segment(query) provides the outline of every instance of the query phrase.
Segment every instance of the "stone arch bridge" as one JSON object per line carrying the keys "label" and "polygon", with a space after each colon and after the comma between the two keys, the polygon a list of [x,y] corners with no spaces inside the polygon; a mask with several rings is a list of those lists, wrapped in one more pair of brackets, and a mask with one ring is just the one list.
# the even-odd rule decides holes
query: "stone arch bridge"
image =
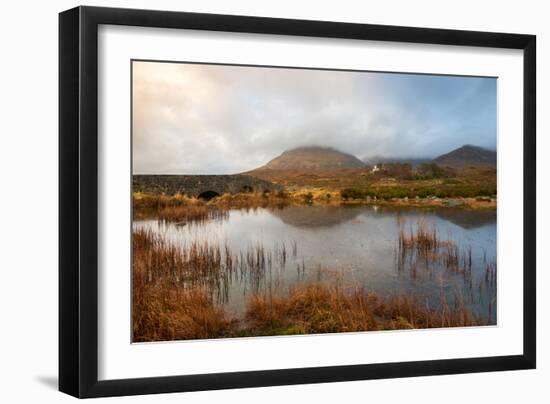
{"label": "stone arch bridge", "polygon": [[133,192],[144,192],[163,193],[169,195],[173,195],[179,193],[194,197],[199,197],[207,199],[227,193],[235,194],[241,192],[260,192],[281,190],[282,186],[247,175],[236,174],[234,175],[133,175]]}

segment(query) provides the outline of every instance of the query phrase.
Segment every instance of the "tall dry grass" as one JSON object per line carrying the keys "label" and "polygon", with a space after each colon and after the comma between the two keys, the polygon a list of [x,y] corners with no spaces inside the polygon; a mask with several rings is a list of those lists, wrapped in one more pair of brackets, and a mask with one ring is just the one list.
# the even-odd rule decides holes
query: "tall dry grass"
{"label": "tall dry grass", "polygon": [[157,193],[150,193],[136,192],[132,194],[133,207],[139,209],[148,209],[153,208],[157,210],[167,207],[187,206],[194,205],[202,205],[206,203],[198,198],[193,198],[182,194],[168,195]]}
{"label": "tall dry grass", "polygon": [[145,285],[134,281],[133,288],[133,304],[132,308],[133,326],[133,342],[142,342],[195,339],[218,338],[230,335],[230,328],[231,324],[223,310],[220,306],[215,305],[209,293],[202,289],[189,290],[180,288],[169,282],[162,282],[151,285]]}
{"label": "tall dry grass", "polygon": [[292,202],[288,194],[282,191],[277,192],[252,192],[231,194],[227,193],[215,198],[209,202],[209,205],[222,209],[247,209],[272,207],[277,208],[282,208],[288,205]]}
{"label": "tall dry grass", "polygon": [[209,207],[205,205],[195,204],[197,205],[181,206],[171,206],[160,209],[157,214],[158,219],[161,220],[180,223],[184,225],[190,223],[203,222],[209,220],[226,220],[229,216],[229,212]]}
{"label": "tall dry grass", "polygon": [[401,216],[398,220],[399,232],[398,236],[399,248],[405,250],[410,249],[414,249],[421,253],[427,254],[448,243],[439,238],[438,235],[437,229],[434,223],[429,223],[425,220],[419,219],[414,230],[412,225],[407,233],[406,228],[406,222]]}
{"label": "tall dry grass", "polygon": [[415,227],[410,226],[408,232],[406,228],[406,222],[401,216],[398,220],[397,265],[399,270],[403,270],[407,262],[407,258],[416,268],[415,260],[421,259],[425,266],[430,268],[430,264],[439,264],[445,269],[452,272],[464,274],[466,276],[471,275],[473,263],[471,245],[464,248],[459,248],[455,241],[443,239],[439,237],[435,224],[431,224],[424,220],[419,220]]}
{"label": "tall dry grass", "polygon": [[[386,296],[378,295],[361,288],[345,289],[342,282],[319,281],[314,283],[299,283],[285,292],[277,287],[271,272],[284,271],[289,256],[299,254],[296,241],[290,244],[280,243],[268,250],[260,243],[249,246],[245,251],[233,252],[228,244],[197,242],[181,245],[172,244],[151,231],[142,229],[133,232],[132,314],[133,328],[133,340],[137,342],[232,337],[239,336],[278,335],[442,327],[470,326],[483,324],[465,305],[465,299],[459,295],[449,302],[442,292],[440,302],[431,306],[420,296],[404,292]],[[248,283],[247,309],[243,316],[233,317],[222,309],[229,295],[229,285],[235,281]],[[496,282],[496,267],[488,264],[484,275],[489,283]]]}
{"label": "tall dry grass", "polygon": [[463,286],[459,293],[455,292],[456,299],[465,300],[472,304],[480,304],[487,309],[486,318],[490,319],[494,318],[496,302],[496,262],[487,262],[486,250],[483,251],[482,267],[474,273],[472,246],[459,247],[455,241],[441,239],[435,229],[434,225],[427,224],[426,221],[419,221],[415,227],[411,226],[407,232],[406,227],[406,221],[402,218],[398,218],[399,231],[396,252],[396,265],[399,272],[408,272],[411,277],[416,280],[423,276],[433,279],[437,276],[441,277],[445,274],[454,275],[453,279],[462,280]]}
{"label": "tall dry grass", "polygon": [[209,246],[192,245],[189,249],[181,249],[166,243],[150,231],[140,230],[133,232],[132,300],[133,340],[137,342],[185,339],[214,338],[226,335],[228,327],[228,322],[221,307],[215,304],[212,290],[224,290],[220,285],[220,276],[216,276],[223,268],[220,252]]}
{"label": "tall dry grass", "polygon": [[[266,286],[268,274],[271,279],[285,271],[287,263],[287,246],[284,242],[275,244],[273,250],[266,249],[262,243],[250,244],[244,251],[234,252],[227,242],[223,243],[204,241],[195,241],[183,245],[167,242],[162,237],[151,230],[145,229],[135,229],[133,233],[133,268],[134,278],[147,285],[157,283],[168,282],[180,288],[189,289],[205,288],[217,302],[224,303],[228,300],[229,287],[232,282],[246,282],[251,293],[255,293]],[[292,247],[292,253],[297,254],[297,243],[293,242]]]}
{"label": "tall dry grass", "polygon": [[292,288],[287,296],[270,296],[266,294],[253,296],[249,299],[246,315],[250,328],[249,332],[255,335],[298,334],[407,329],[443,327],[454,327],[480,325],[481,321],[472,314],[460,299],[450,304],[444,298],[437,307],[430,307],[421,297],[402,293],[383,297],[360,288],[347,292],[341,286],[321,284],[298,285]]}
{"label": "tall dry grass", "polygon": [[177,213],[181,215],[188,209],[194,212],[199,212],[206,207],[206,202],[197,198],[191,198],[181,194],[171,195],[166,195],[158,193],[145,193],[137,192],[132,194],[133,218],[138,219],[158,218],[160,212],[164,212],[164,214],[170,217]]}

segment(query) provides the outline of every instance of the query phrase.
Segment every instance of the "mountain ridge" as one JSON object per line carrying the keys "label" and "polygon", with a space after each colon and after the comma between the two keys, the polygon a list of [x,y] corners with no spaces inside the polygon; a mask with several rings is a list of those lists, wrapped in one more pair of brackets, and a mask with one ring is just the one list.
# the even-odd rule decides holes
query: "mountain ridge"
{"label": "mountain ridge", "polygon": [[278,156],[274,158],[264,165],[255,170],[298,170],[311,169],[315,170],[324,169],[355,168],[364,168],[366,164],[354,156],[331,147],[317,146],[302,146],[290,150],[286,150]]}
{"label": "mountain ridge", "polygon": [[496,167],[497,159],[496,151],[495,151],[478,146],[467,144],[437,157],[432,161],[441,166],[446,166],[454,168],[479,167]]}

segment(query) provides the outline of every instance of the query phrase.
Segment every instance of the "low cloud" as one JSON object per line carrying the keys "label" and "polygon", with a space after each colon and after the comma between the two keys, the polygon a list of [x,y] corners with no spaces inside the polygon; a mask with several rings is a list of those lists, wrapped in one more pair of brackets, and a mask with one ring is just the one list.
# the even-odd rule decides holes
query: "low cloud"
{"label": "low cloud", "polygon": [[410,157],[433,157],[465,144],[474,144],[491,148],[496,148],[496,79],[270,68],[205,65],[177,63],[133,62],[133,164],[135,173],[180,174],[209,174],[236,173],[256,168],[288,149],[306,145],[330,146],[362,158],[372,156]]}

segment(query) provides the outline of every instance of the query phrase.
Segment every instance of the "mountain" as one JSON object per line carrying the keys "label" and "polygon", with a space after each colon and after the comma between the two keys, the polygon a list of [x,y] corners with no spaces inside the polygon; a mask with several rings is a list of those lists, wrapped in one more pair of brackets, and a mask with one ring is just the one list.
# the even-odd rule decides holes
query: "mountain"
{"label": "mountain", "polygon": [[365,166],[363,162],[354,156],[349,154],[344,153],[333,148],[315,146],[301,147],[285,151],[280,155],[270,161],[265,165],[256,170],[319,170],[345,168],[361,168]]}
{"label": "mountain", "polygon": [[432,160],[439,165],[455,168],[480,167],[496,167],[497,158],[496,157],[496,151],[490,150],[476,146],[470,145],[464,145],[464,146],[442,155]]}
{"label": "mountain", "polygon": [[410,158],[392,157],[374,156],[372,157],[363,158],[363,162],[368,165],[372,166],[376,164],[409,164],[414,167],[419,165],[423,163],[429,162],[433,159],[429,158],[414,158],[412,157]]}

